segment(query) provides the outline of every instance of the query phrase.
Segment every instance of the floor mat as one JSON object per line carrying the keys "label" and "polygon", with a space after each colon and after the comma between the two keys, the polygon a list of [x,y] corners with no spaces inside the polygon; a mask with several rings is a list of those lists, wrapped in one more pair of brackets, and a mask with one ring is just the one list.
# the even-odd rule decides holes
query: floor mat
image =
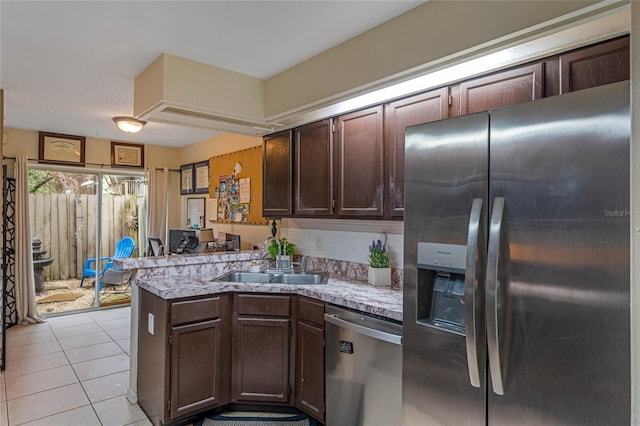
{"label": "floor mat", "polygon": [[40,304],[56,302],[71,301],[76,300],[84,295],[81,293],[60,293],[58,294],[53,294],[42,298],[37,300],[37,303]]}
{"label": "floor mat", "polygon": [[289,415],[286,414],[269,416],[252,417],[225,415],[212,415],[204,417],[193,423],[193,426],[317,426],[318,423],[314,420],[303,414]]}
{"label": "floor mat", "polygon": [[130,299],[129,295],[120,293],[110,294],[100,298],[100,306],[107,306],[130,303]]}

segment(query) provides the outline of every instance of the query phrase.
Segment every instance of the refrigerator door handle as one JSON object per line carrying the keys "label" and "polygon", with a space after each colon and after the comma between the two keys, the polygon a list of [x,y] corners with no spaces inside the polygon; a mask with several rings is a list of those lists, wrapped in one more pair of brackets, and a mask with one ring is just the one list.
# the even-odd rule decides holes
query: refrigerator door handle
{"label": "refrigerator door handle", "polygon": [[[508,275],[509,249],[506,239],[505,230],[503,230],[503,220],[505,205],[505,197],[495,197],[489,228],[489,236],[486,277],[486,307],[488,356],[491,380],[494,393],[504,396],[504,388],[507,366],[507,359],[509,343],[509,299],[507,294],[508,288]],[[499,300],[502,293],[503,299]]]}
{"label": "refrigerator door handle", "polygon": [[483,200],[476,198],[472,202],[469,220],[465,268],[464,313],[465,333],[468,369],[471,386],[478,388],[481,386],[480,374],[479,346],[481,325],[482,301],[481,285],[484,274],[481,267],[485,264],[485,254],[486,241],[483,223]]}

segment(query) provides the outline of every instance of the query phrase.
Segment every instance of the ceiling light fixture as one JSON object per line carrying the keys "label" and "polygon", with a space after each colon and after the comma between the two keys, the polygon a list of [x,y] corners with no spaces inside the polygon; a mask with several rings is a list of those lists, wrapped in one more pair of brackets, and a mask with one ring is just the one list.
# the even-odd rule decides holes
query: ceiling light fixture
{"label": "ceiling light fixture", "polygon": [[139,120],[132,117],[120,116],[112,118],[120,130],[129,133],[135,133],[141,130],[146,123],[146,121]]}

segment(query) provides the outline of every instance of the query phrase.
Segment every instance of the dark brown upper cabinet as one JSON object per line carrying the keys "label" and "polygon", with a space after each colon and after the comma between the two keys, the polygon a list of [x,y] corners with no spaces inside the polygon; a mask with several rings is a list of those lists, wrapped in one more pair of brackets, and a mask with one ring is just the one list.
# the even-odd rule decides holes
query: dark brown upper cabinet
{"label": "dark brown upper cabinet", "polygon": [[629,37],[625,37],[584,48],[559,56],[561,79],[560,94],[630,79],[630,66]]}
{"label": "dark brown upper cabinet", "polygon": [[404,213],[404,140],[406,127],[459,115],[464,115],[527,102],[550,96],[630,79],[629,37],[625,36],[472,79],[370,108],[317,122],[294,129],[290,141],[288,131],[265,137],[265,149],[263,213],[265,217],[318,217],[387,219],[402,218]]}
{"label": "dark brown upper cabinet", "polygon": [[300,216],[330,216],[334,214],[333,203],[334,198],[333,161],[333,142],[332,119],[327,119],[322,121],[307,125],[294,129],[294,149],[295,153],[294,170],[295,181],[294,190],[294,214]]}
{"label": "dark brown upper cabinet", "polygon": [[292,212],[292,158],[291,131],[287,130],[263,137],[263,216],[277,218],[291,216]]}
{"label": "dark brown upper cabinet", "polygon": [[387,185],[386,194],[386,215],[394,217],[401,217],[404,213],[404,165],[405,131],[406,127],[447,118],[449,114],[448,101],[449,95],[447,87],[392,102],[385,106],[385,126],[386,166],[385,181]]}
{"label": "dark brown upper cabinet", "polygon": [[380,105],[338,117],[337,136],[337,179],[338,190],[337,215],[342,216],[357,216],[382,217],[384,205],[384,174],[383,117],[383,107]]}
{"label": "dark brown upper cabinet", "polygon": [[543,65],[541,62],[496,73],[460,83],[460,115],[464,115],[488,110],[505,106],[523,103],[542,98],[543,91]]}

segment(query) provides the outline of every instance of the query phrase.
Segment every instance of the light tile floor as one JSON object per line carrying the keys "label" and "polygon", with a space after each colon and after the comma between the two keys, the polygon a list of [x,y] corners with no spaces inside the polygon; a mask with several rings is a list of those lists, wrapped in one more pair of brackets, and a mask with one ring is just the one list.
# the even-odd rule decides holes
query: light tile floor
{"label": "light tile floor", "polygon": [[128,425],[152,425],[138,405],[131,405],[125,397],[129,379],[130,306],[114,308],[48,318],[45,323],[11,327],[7,332],[6,343],[6,370],[0,374],[0,426],[35,425],[51,426]]}

